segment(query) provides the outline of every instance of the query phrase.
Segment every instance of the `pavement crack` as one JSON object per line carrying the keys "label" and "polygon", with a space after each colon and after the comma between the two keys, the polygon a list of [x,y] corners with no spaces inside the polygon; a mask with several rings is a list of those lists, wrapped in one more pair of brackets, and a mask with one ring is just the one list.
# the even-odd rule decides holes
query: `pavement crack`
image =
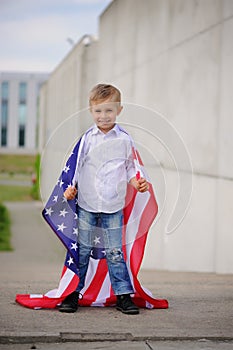
{"label": "pavement crack", "polygon": [[154,350],[152,346],[150,345],[149,341],[146,340],[145,343],[150,350]]}

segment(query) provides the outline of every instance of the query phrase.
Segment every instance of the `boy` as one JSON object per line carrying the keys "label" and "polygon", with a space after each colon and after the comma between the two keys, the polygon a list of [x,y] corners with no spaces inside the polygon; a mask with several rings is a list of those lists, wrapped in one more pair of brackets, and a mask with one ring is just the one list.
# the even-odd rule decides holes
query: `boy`
{"label": "boy", "polygon": [[91,90],[89,102],[90,109],[95,125],[87,134],[82,150],[81,162],[78,167],[76,177],[77,188],[73,186],[68,187],[63,194],[67,200],[73,200],[78,194],[78,232],[79,254],[79,276],[80,280],[76,291],[67,296],[58,310],[62,312],[77,312],[79,295],[84,286],[95,230],[101,226],[108,269],[112,287],[117,298],[117,309],[126,314],[139,314],[139,309],[131,299],[130,294],[134,293],[125,261],[123,256],[122,245],[123,213],[127,183],[128,182],[140,192],[146,192],[150,187],[144,178],[137,179],[132,153],[132,145],[129,137],[116,123],[116,118],[122,111],[120,91],[115,86],[104,84],[98,84]]}

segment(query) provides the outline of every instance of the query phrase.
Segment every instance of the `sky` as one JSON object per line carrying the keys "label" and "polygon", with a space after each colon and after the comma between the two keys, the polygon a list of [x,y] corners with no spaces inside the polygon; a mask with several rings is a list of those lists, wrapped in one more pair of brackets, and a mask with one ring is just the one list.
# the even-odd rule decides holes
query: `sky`
{"label": "sky", "polygon": [[112,0],[0,0],[0,71],[51,72],[56,67],[72,48],[71,42],[77,43],[84,34],[92,34],[98,37],[98,17]]}

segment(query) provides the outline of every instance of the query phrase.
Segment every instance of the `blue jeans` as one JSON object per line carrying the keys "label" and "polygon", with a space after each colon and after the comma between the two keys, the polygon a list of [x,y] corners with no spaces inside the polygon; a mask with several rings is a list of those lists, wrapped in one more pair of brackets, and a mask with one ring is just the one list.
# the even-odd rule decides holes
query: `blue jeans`
{"label": "blue jeans", "polygon": [[96,242],[100,243],[100,232],[103,245],[103,247],[100,247],[101,251],[105,250],[110,280],[115,295],[134,293],[124,258],[122,248],[122,232],[123,214],[122,210],[115,213],[94,213],[86,211],[79,207],[78,210],[78,232],[79,254],[79,275],[80,281],[76,291],[81,291],[85,283],[85,279],[92,250]]}

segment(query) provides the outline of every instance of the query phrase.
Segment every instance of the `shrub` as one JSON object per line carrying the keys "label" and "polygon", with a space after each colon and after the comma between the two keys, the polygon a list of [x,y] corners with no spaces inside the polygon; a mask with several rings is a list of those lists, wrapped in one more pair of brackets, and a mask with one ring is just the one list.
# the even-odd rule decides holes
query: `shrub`
{"label": "shrub", "polygon": [[35,176],[32,182],[32,186],[31,193],[32,198],[36,200],[40,199],[40,193],[39,189],[40,181],[40,156],[41,155],[37,154],[35,162]]}
{"label": "shrub", "polygon": [[9,214],[6,207],[2,204],[0,202],[0,251],[11,251],[12,249],[10,242],[11,235],[10,226],[10,221]]}

